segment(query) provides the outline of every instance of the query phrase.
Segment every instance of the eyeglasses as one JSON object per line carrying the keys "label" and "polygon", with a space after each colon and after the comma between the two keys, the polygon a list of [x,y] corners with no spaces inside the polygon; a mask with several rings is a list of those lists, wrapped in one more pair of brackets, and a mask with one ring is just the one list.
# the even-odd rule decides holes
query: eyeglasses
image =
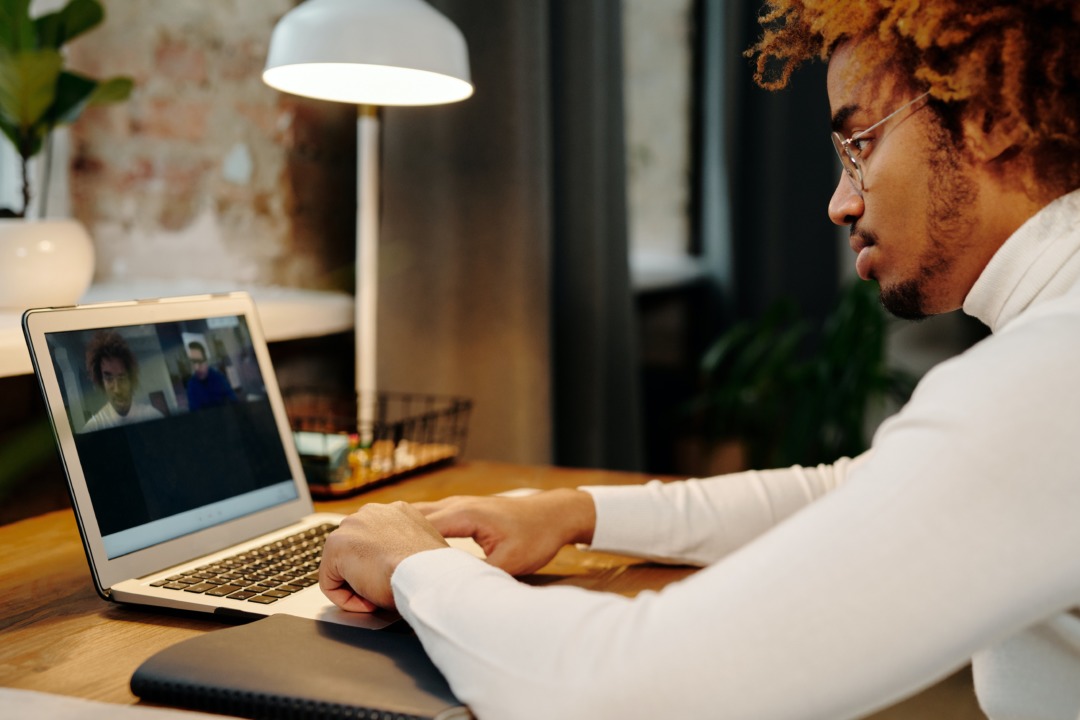
{"label": "eyeglasses", "polygon": [[834,131],[831,136],[833,144],[845,172],[860,195],[865,191],[861,161],[862,147],[858,144],[867,134],[879,127],[906,109],[929,95],[929,92],[925,92],[864,130],[860,131],[845,140],[839,133]]}

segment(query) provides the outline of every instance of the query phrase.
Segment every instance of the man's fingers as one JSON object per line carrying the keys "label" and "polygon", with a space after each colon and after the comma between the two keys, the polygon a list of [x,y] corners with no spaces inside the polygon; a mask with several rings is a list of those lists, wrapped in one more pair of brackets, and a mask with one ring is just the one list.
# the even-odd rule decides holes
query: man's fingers
{"label": "man's fingers", "polygon": [[337,530],[329,535],[324,546],[319,576],[320,589],[338,607],[351,611],[370,612],[378,607],[391,608],[395,603],[390,580],[398,564],[407,557],[421,551],[447,547],[447,543],[419,511],[402,502],[387,504],[369,504],[344,519]]}
{"label": "man's fingers", "polygon": [[455,509],[438,509],[425,516],[427,520],[443,537],[472,537],[478,528],[477,522],[472,514]]}
{"label": "man's fingers", "polygon": [[335,603],[343,610],[351,612],[369,613],[377,610],[378,606],[371,602],[354,593],[350,590],[349,595],[341,604]]}
{"label": "man's fingers", "polygon": [[342,572],[338,569],[336,561],[343,557],[335,548],[330,548],[330,557],[326,557],[326,549],[324,545],[324,561],[320,564],[319,575],[319,585],[320,589],[328,599],[341,609],[352,612],[372,612],[377,609],[376,605],[356,593],[344,578]]}
{"label": "man's fingers", "polygon": [[537,555],[532,548],[523,548],[519,546],[513,546],[509,543],[503,543],[496,547],[486,558],[486,562],[516,577],[533,573],[548,563],[548,555]]}
{"label": "man's fingers", "polygon": [[337,606],[343,610],[351,612],[372,612],[378,609],[376,605],[358,595],[346,584],[337,588],[331,589],[323,589],[324,594]]}

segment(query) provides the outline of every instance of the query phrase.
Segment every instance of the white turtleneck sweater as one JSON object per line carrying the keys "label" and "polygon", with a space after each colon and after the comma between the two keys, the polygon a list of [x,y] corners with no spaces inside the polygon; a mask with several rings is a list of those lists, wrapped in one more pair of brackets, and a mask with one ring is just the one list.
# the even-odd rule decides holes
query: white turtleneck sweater
{"label": "white turtleneck sweater", "polygon": [[965,300],[964,309],[994,330],[988,339],[928,372],[905,409],[882,425],[868,454],[829,466],[753,472],[661,485],[591,489],[598,515],[593,548],[705,565],[689,579],[633,599],[570,587],[528,587],[459,550],[421,552],[402,562],[392,577],[396,603],[456,692],[482,718],[676,717],[797,720],[855,718],[914,693],[972,661],[980,703],[992,720],[1076,720],[1080,715],[1080,621],[1068,613],[1080,598],[1080,190],[1058,199],[1024,224],[997,252]]}

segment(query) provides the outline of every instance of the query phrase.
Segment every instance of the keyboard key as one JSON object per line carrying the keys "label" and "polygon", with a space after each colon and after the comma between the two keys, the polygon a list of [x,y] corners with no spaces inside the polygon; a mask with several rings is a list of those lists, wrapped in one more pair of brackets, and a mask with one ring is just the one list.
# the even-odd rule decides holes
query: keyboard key
{"label": "keyboard key", "polygon": [[250,598],[258,593],[251,592],[247,590],[241,590],[226,596],[232,599],[243,600]]}
{"label": "keyboard key", "polygon": [[264,591],[263,595],[265,596],[279,599],[284,597],[288,597],[291,593],[278,589],[272,589]]}
{"label": "keyboard key", "polygon": [[190,585],[184,588],[186,592],[199,593],[204,593],[215,588],[217,586],[203,583],[194,585]]}
{"label": "keyboard key", "polygon": [[152,586],[268,604],[318,582],[318,569],[325,537],[338,526],[331,524],[324,524],[238,554],[153,582]]}
{"label": "keyboard key", "polygon": [[280,584],[293,582],[298,577],[291,573],[283,573],[278,575],[277,575],[270,578],[270,581],[275,581]]}

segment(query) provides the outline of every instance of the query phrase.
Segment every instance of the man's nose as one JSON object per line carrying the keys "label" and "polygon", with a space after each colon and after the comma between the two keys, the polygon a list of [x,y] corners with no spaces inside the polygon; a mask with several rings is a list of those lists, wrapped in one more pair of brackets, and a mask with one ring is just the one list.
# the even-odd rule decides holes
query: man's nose
{"label": "man's nose", "polygon": [[856,190],[853,183],[846,173],[841,172],[838,182],[828,206],[828,213],[831,221],[838,225],[850,225],[862,216],[864,209],[864,199]]}

